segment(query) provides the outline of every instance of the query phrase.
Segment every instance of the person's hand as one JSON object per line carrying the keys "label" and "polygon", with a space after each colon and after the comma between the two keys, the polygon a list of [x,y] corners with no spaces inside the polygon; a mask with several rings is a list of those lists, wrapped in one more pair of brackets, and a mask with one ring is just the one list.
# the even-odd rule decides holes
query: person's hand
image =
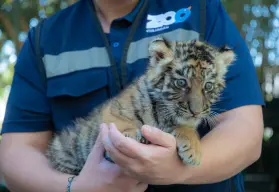
{"label": "person's hand", "polygon": [[142,182],[150,184],[156,184],[163,185],[176,184],[183,183],[183,171],[185,166],[179,158],[177,152],[176,145],[176,141],[174,137],[170,134],[164,132],[156,128],[148,126],[143,126],[142,133],[145,138],[153,144],[148,145],[142,144],[133,139],[126,137],[120,133],[114,124],[110,124],[109,127],[105,124],[104,133],[102,137],[105,149],[112,160],[118,165],[124,169],[126,174],[131,176]]}
{"label": "person's hand", "polygon": [[118,165],[110,163],[110,162],[104,159],[104,147],[101,141],[102,129],[92,150],[87,160],[87,161],[79,175],[79,176],[74,179],[71,190],[73,192],[90,192],[94,191],[99,192],[144,192],[147,188],[148,184],[141,183],[137,180],[132,178],[129,176],[125,175],[123,171]]}

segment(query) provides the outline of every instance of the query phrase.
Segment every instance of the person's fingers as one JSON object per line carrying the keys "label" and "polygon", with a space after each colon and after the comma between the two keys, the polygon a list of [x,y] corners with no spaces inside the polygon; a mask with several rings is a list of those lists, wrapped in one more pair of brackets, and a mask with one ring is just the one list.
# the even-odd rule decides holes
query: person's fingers
{"label": "person's fingers", "polygon": [[176,141],[174,137],[170,134],[163,131],[157,128],[146,125],[145,124],[142,128],[142,133],[145,138],[152,143],[152,144],[157,145],[168,148],[176,146]]}
{"label": "person's fingers", "polygon": [[107,128],[103,133],[102,136],[102,140],[104,147],[106,151],[114,162],[118,165],[122,167],[126,167],[130,165],[133,161],[133,159],[128,156],[127,156],[120,151],[116,148],[115,147],[111,141],[107,132]]}
{"label": "person's fingers", "polygon": [[114,124],[110,124],[110,128],[109,135],[110,138],[112,143],[116,149],[125,155],[131,158],[137,159],[143,156],[146,148],[146,145],[142,144],[131,138],[126,137],[118,131],[118,130]]}

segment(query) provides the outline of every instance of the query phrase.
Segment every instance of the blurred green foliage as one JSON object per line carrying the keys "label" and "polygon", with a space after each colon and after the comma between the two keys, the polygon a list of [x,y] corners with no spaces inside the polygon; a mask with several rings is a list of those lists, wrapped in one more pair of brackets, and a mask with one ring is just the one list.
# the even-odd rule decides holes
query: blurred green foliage
{"label": "blurred green foliage", "polygon": [[0,88],[1,86],[0,92],[0,96],[3,96],[4,94],[4,89],[1,89],[10,85],[11,85],[12,81],[13,73],[14,73],[14,69],[13,64],[11,65],[9,65],[7,69],[6,68],[5,72],[1,73],[0,76]]}

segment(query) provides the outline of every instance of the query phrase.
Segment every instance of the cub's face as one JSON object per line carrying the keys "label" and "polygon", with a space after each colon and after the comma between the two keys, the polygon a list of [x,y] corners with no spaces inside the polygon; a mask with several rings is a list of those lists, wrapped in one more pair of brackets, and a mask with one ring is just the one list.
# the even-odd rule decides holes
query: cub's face
{"label": "cub's face", "polygon": [[165,104],[169,111],[173,111],[178,118],[187,119],[191,118],[193,119],[205,117],[210,113],[210,109],[213,103],[218,99],[221,92],[225,86],[225,81],[224,79],[229,65],[234,61],[235,57],[234,53],[231,49],[225,48],[219,49],[204,43],[195,40],[184,42],[169,42],[162,38],[158,38],[152,42],[149,47],[150,57],[150,66],[147,73],[147,77],[153,90],[154,90],[153,95]]}

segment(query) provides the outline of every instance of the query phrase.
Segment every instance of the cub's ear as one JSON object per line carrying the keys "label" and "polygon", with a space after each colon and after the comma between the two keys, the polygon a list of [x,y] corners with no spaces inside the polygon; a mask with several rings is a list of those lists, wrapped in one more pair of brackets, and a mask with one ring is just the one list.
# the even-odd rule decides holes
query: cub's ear
{"label": "cub's ear", "polygon": [[234,61],[236,58],[236,56],[233,50],[234,49],[232,49],[225,45],[226,46],[224,46],[220,48],[219,49],[219,53],[218,60],[222,60],[223,62],[223,64],[227,65],[231,65]]}
{"label": "cub's ear", "polygon": [[165,38],[161,37],[157,37],[157,38],[151,41],[149,45],[149,52],[152,62],[152,64],[165,64],[169,62],[173,59],[173,52],[171,46],[172,46],[170,42],[168,42]]}

